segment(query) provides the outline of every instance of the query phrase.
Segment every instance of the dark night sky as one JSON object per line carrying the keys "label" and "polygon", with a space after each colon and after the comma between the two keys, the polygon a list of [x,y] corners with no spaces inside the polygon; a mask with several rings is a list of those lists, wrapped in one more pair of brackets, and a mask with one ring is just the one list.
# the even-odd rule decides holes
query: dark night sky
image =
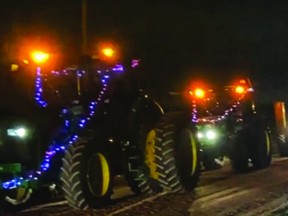
{"label": "dark night sky", "polygon": [[[254,76],[266,85],[276,88],[286,86],[287,73],[288,41],[288,2],[283,0],[248,0],[236,1],[218,0],[198,1],[194,0],[186,1],[167,1],[160,0],[148,1],[140,0],[136,1],[128,0],[120,1],[88,0],[88,18],[89,48],[96,41],[107,39],[117,42],[126,55],[140,57],[155,79],[160,79],[164,76],[175,77],[184,77],[192,72],[191,68],[204,66],[219,70],[230,68],[252,71]],[[52,38],[61,52],[65,51],[70,54],[80,51],[81,41],[81,0],[51,0],[47,1],[23,0],[9,0],[0,2],[0,36],[2,43],[2,50],[10,51],[12,41],[19,41],[28,35],[44,39],[48,37]]]}

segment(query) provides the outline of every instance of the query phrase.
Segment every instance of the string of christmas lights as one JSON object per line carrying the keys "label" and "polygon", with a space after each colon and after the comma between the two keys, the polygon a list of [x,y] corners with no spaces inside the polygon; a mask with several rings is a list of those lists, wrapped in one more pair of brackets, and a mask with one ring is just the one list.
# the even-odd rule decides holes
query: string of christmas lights
{"label": "string of christmas lights", "polygon": [[42,77],[41,71],[41,67],[37,67],[36,69],[36,73],[35,88],[35,94],[34,98],[37,104],[42,107],[47,107],[48,103],[43,99],[43,95],[42,80],[41,75]]}
{"label": "string of christmas lights", "polygon": [[[40,169],[31,173],[26,176],[17,177],[6,182],[2,183],[2,188],[7,189],[11,189],[19,187],[33,181],[37,181],[42,174],[49,170],[51,161],[56,154],[64,151],[68,147],[75,142],[78,138],[78,134],[72,134],[62,140],[57,142],[54,140],[45,153],[45,157],[40,166]],[[101,80],[102,88],[98,96],[95,101],[91,101],[89,104],[89,109],[88,114],[84,117],[79,119],[77,124],[79,125],[74,130],[79,132],[87,123],[91,118],[94,115],[97,103],[97,101],[102,101],[102,97],[106,92],[108,80],[110,79],[110,75],[104,74]],[[44,101],[42,97],[42,88],[41,69],[37,67],[37,75],[35,83],[36,90],[36,94],[35,99],[41,107],[46,107],[48,103]],[[71,120],[64,120],[64,129],[71,127]],[[97,72],[100,74],[103,72],[99,71]]]}
{"label": "string of christmas lights", "polygon": [[[237,101],[231,105],[232,106],[224,111],[224,114],[220,115],[219,115],[217,119],[213,119],[214,122],[223,120],[224,119],[228,116],[229,116],[230,113],[235,111],[238,107],[240,104],[240,100]],[[192,106],[192,122],[196,123],[200,121],[203,121],[201,120],[206,118],[205,117],[201,119],[202,118],[199,118],[197,114],[198,114],[197,107],[196,103],[193,103]],[[207,113],[212,113],[208,110],[206,110]]]}

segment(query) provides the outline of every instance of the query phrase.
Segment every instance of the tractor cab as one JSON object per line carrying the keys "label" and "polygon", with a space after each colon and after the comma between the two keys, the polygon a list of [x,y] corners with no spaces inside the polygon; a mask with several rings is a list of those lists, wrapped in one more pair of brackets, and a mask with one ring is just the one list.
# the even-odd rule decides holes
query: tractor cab
{"label": "tractor cab", "polygon": [[189,92],[190,99],[194,107],[197,107],[197,118],[202,118],[214,116],[226,116],[229,112],[236,111],[238,106],[242,103],[252,100],[253,89],[251,84],[248,78],[238,78],[227,81],[222,82],[218,81],[199,81],[193,82],[188,92]]}

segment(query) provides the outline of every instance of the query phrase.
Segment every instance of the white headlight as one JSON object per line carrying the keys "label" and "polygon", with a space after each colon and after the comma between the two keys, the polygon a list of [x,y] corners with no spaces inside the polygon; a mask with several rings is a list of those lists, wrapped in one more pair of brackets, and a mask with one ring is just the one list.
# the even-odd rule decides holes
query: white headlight
{"label": "white headlight", "polygon": [[204,137],[203,133],[199,132],[197,133],[197,137],[200,139]]}
{"label": "white headlight", "polygon": [[23,138],[27,136],[27,129],[23,127],[19,127],[21,128],[12,128],[7,130],[7,135],[9,136],[13,136],[21,138]]}
{"label": "white headlight", "polygon": [[216,138],[216,132],[211,130],[210,130],[206,132],[206,135],[207,139],[212,140]]}

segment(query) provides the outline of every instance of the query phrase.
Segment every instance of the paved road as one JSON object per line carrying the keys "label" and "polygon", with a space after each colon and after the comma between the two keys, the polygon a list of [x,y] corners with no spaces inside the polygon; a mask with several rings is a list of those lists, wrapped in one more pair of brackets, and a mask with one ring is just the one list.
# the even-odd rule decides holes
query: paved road
{"label": "paved road", "polygon": [[34,216],[80,215],[94,215],[98,216],[107,215],[124,216],[131,215],[144,216],[148,215],[167,216],[192,216],[196,215],[231,216],[236,215],[242,216],[265,215],[278,215],[279,210],[288,205],[288,159],[274,157],[272,166],[267,169],[241,174],[237,174],[233,173],[229,165],[225,166],[219,170],[203,172],[201,178],[199,185],[193,193],[173,194],[157,194],[147,197],[137,197],[133,196],[129,188],[124,186],[118,188],[115,195],[119,197],[128,196],[127,198],[121,199],[114,205],[95,210],[87,211],[83,212],[70,208],[65,201],[60,201],[43,205],[36,206],[18,214],[20,216]]}

